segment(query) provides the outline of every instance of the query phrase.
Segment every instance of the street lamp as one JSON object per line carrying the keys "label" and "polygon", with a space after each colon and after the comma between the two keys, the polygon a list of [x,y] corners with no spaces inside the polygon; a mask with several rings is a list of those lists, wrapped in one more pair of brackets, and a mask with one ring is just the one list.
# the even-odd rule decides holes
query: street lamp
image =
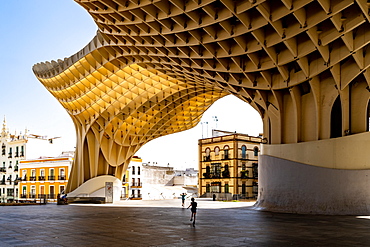
{"label": "street lamp", "polygon": [[202,140],[203,138],[203,125],[206,124],[207,128],[207,132],[206,133],[208,138],[208,122],[201,122],[202,128]]}
{"label": "street lamp", "polygon": [[218,120],[217,116],[212,116],[212,117],[215,122],[215,129],[217,129],[217,124]]}
{"label": "street lamp", "polygon": [[[16,177],[13,182],[13,202],[17,201],[16,200],[16,193],[15,186],[18,185],[19,181],[21,181],[21,177],[20,179],[17,174]],[[18,198],[19,200],[19,197]]]}

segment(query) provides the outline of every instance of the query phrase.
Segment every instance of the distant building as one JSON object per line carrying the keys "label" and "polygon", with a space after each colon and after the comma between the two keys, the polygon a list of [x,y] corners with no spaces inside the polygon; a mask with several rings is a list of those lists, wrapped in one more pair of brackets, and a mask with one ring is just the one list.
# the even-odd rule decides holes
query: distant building
{"label": "distant building", "polygon": [[126,172],[127,176],[126,183],[127,187],[126,185],[123,189],[124,189],[125,198],[140,200],[142,199],[142,193],[141,195],[142,185],[142,159],[136,156],[134,156],[131,160],[129,164],[129,166]]}
{"label": "distant building", "polygon": [[237,133],[214,130],[212,138],[199,139],[199,193],[201,197],[213,197],[214,194],[217,199],[253,199],[257,198],[258,184],[258,155],[260,151],[260,145],[262,142],[262,136],[256,137]]}
{"label": "distant building", "polygon": [[27,154],[32,153],[30,154],[44,152],[47,148],[56,138],[49,138],[45,136],[30,134],[25,130],[24,134],[11,134],[6,126],[6,121],[4,117],[3,125],[0,136],[1,153],[0,160],[0,202],[8,202],[17,201],[19,198],[19,191],[18,184],[20,180],[19,169],[20,161],[28,158]]}
{"label": "distant building", "polygon": [[2,131],[0,137],[1,148],[0,165],[0,196],[1,202],[11,202],[17,200],[18,196],[18,184],[19,176],[18,178],[19,162],[25,158],[25,152],[27,140],[27,133],[18,135],[14,134],[10,134],[6,127],[6,122],[4,117]]}
{"label": "distant building", "polygon": [[74,155],[73,151],[68,152],[63,152],[59,157],[41,157],[37,159],[24,160],[20,161],[19,170],[21,175],[19,184],[20,192],[19,200],[39,200],[44,198],[50,201],[56,201],[57,195],[63,193],[66,187],[68,181]]}
{"label": "distant building", "polygon": [[189,195],[196,196],[197,192],[198,172],[191,168],[184,170],[174,170],[174,168],[169,166],[162,166],[155,164],[143,164],[141,158],[134,156],[130,163],[126,173],[123,178],[122,193],[121,199],[142,200],[140,199],[149,200],[157,200],[178,198],[180,194],[185,192]]}

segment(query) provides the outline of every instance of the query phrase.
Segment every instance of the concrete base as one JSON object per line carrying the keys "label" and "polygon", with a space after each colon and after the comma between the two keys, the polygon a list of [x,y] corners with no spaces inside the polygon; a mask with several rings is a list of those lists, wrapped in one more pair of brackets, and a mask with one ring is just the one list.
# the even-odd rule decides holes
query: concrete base
{"label": "concrete base", "polygon": [[259,193],[258,200],[255,206],[257,209],[278,212],[306,214],[345,215],[370,215],[370,170],[353,170],[335,169],[313,166],[265,155],[259,156]]}
{"label": "concrete base", "polygon": [[103,175],[88,180],[73,191],[68,193],[67,197],[69,202],[73,201],[75,202],[79,201],[80,202],[84,201],[93,202],[100,202],[101,198],[105,198],[105,182],[113,182],[113,201],[120,201],[122,182],[113,176],[107,175]]}

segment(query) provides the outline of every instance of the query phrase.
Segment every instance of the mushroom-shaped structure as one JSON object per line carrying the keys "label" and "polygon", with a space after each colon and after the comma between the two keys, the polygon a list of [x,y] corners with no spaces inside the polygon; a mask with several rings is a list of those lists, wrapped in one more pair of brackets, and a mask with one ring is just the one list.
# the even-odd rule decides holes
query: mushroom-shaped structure
{"label": "mushroom-shaped structure", "polygon": [[[72,190],[90,178],[110,173],[120,178],[132,155],[145,143],[157,137],[194,127],[203,113],[215,100],[231,93],[251,104],[261,115],[264,125],[264,135],[267,140],[260,162],[259,206],[269,209],[290,212],[341,213],[369,212],[366,206],[370,197],[363,189],[370,185],[361,178],[370,168],[368,136],[368,109],[370,77],[370,56],[367,50],[370,41],[369,6],[366,0],[113,0],[75,0],[91,14],[98,27],[98,34],[87,46],[70,58],[34,65],[33,70],[37,77],[68,111],[76,125],[78,140],[76,159],[68,189]],[[342,179],[349,182],[339,185],[335,182]],[[354,196],[353,188],[360,192]]]}

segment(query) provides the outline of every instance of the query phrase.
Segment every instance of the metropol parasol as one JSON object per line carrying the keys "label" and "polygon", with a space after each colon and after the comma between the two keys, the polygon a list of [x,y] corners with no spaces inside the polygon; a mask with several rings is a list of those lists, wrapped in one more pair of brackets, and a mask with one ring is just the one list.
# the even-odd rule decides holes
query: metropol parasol
{"label": "metropol parasol", "polygon": [[256,206],[262,209],[286,212],[336,214],[365,214],[370,212],[370,135],[369,131],[370,57],[367,52],[370,41],[370,27],[369,4],[367,0],[123,0],[74,0],[90,13],[99,29],[92,41],[71,57],[60,60],[35,64],[33,70],[38,79],[68,112],[73,120],[77,133],[76,155],[67,190],[71,192],[98,177],[114,177],[121,180],[131,158],[145,143],[158,137],[192,128],[199,122],[202,115],[212,103],[231,93],[255,108],[263,120],[265,140],[259,162],[259,194]]}

